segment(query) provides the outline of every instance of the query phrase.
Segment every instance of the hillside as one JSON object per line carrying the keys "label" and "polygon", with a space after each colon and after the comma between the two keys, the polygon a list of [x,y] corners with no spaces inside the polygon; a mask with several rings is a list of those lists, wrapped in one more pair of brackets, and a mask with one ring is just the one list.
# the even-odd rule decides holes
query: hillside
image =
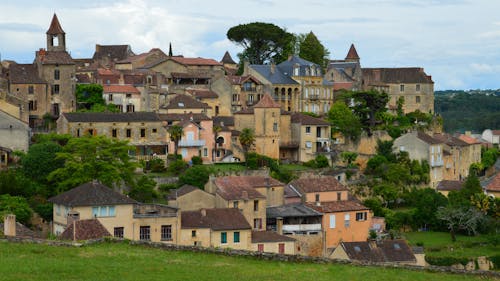
{"label": "hillside", "polygon": [[473,131],[479,133],[486,129],[500,129],[500,90],[478,90],[462,91],[448,90],[446,91],[435,91],[435,112],[441,115],[444,120],[444,130],[449,133],[459,131],[463,132],[467,130]]}
{"label": "hillside", "polygon": [[485,280],[477,276],[435,273],[387,268],[365,267],[359,267],[347,265],[334,265],[303,263],[290,263],[267,261],[250,258],[221,256],[222,255],[186,252],[173,252],[139,246],[132,246],[124,244],[112,244],[106,243],[78,248],[59,247],[31,244],[20,244],[0,242],[0,280],[237,280],[241,281],[248,280],[313,280],[317,281],[328,280]]}

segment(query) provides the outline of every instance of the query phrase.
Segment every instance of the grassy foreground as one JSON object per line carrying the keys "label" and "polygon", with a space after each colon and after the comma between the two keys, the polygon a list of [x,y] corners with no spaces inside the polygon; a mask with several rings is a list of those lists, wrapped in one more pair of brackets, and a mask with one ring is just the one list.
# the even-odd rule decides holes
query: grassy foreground
{"label": "grassy foreground", "polygon": [[60,247],[41,245],[0,242],[0,280],[236,280],[240,281],[247,280],[258,281],[271,280],[388,280],[485,280],[484,277],[435,273],[384,268],[302,263],[291,263],[264,261],[251,258],[231,257],[218,255],[186,252],[171,252],[139,246],[132,246],[125,244],[106,243],[78,248],[74,247]]}

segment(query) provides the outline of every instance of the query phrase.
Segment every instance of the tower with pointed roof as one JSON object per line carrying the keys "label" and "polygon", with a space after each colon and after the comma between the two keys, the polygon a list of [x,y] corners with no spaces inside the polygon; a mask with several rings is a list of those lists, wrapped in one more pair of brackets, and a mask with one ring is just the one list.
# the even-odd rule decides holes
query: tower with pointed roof
{"label": "tower with pointed roof", "polygon": [[354,45],[355,44],[351,44],[350,48],[346,56],[345,61],[350,62],[358,62],[359,64],[360,58],[358,54]]}
{"label": "tower with pointed roof", "polygon": [[50,51],[66,51],[66,48],[65,33],[60,24],[56,14],[54,13],[50,26],[46,33],[47,41],[47,50]]}

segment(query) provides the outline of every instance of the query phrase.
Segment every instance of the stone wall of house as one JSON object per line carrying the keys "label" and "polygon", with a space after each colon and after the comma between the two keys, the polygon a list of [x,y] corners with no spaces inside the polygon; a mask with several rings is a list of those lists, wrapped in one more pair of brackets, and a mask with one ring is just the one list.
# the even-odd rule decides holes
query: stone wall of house
{"label": "stone wall of house", "polygon": [[[367,136],[364,132],[358,142],[353,142],[349,141],[344,144],[335,145],[334,149],[341,151],[347,151],[359,153],[357,158],[356,163],[361,167],[359,168],[364,169],[368,160],[377,153],[377,140],[385,141],[389,141],[393,138],[385,131],[374,131],[372,136]],[[338,160],[341,161],[340,156]]]}
{"label": "stone wall of house", "polygon": [[290,236],[296,240],[296,254],[301,255],[315,257],[322,257],[324,253],[323,254],[324,245],[323,247],[324,242],[324,238],[323,233],[319,233],[315,235],[296,235]]}

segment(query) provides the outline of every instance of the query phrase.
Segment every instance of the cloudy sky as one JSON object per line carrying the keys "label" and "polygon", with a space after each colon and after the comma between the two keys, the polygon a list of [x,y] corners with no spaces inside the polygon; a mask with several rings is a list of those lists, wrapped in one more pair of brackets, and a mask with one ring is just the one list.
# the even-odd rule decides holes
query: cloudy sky
{"label": "cloudy sky", "polygon": [[273,23],[294,33],[314,32],[331,53],[331,59],[343,59],[351,43],[355,43],[363,67],[424,67],[426,72],[434,78],[436,90],[453,89],[500,89],[500,0],[311,0],[307,1],[279,0],[230,1],[226,0],[156,0],[96,1],[4,0],[0,5],[0,52],[2,60],[8,59],[26,63],[32,62],[35,50],[45,47],[45,33],[49,26],[53,13],[57,14],[66,35],[67,47],[74,58],[92,57],[96,44],[129,44],[135,53],[145,52],[154,47],[159,47],[168,53],[168,43],[172,42],[174,54],[181,54],[185,56],[221,59],[227,49],[234,58],[241,49],[226,39],[226,30],[235,25],[257,21]]}

